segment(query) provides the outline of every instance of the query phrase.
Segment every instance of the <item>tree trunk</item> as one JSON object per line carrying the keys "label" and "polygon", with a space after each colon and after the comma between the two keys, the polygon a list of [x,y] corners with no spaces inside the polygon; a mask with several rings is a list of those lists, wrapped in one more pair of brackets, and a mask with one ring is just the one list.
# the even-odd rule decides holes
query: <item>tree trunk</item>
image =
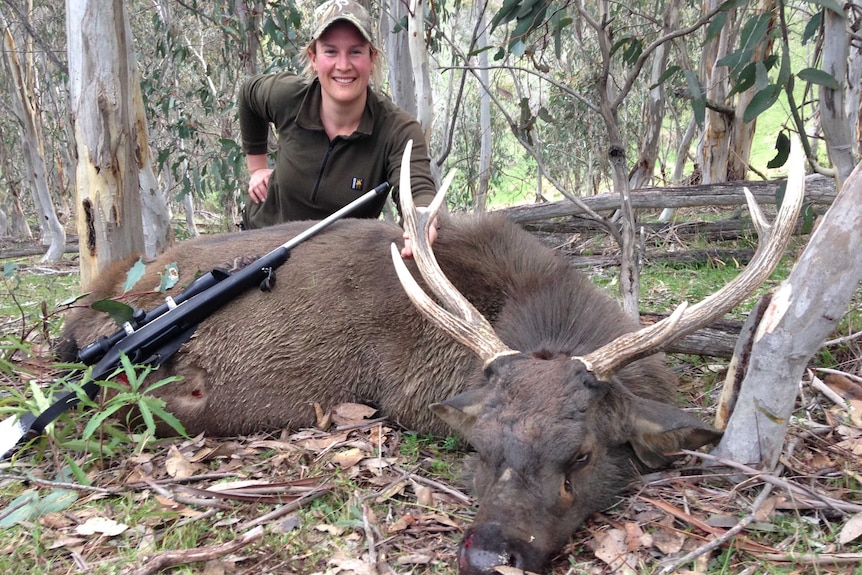
{"label": "tree trunk", "polygon": [[[31,61],[22,62],[14,40],[4,15],[0,11],[0,24],[4,37],[4,63],[11,79],[12,97],[13,108],[18,121],[23,145],[22,150],[30,177],[28,179],[42,233],[42,244],[49,247],[41,261],[56,262],[62,257],[65,244],[65,231],[57,216],[48,186],[44,155],[44,145],[39,111],[36,107],[38,100],[33,92],[33,83],[24,79],[34,74]],[[25,70],[25,66],[30,66],[30,73]]]}
{"label": "tree trunk", "polygon": [[[668,41],[656,48],[652,56],[649,83],[653,86],[649,91],[643,107],[645,133],[641,140],[638,160],[633,168],[629,183],[631,189],[641,188],[649,184],[652,180],[660,147],[660,139],[663,127],[665,98],[664,91],[664,83],[657,82],[667,68],[667,64],[672,44]],[[668,2],[664,14],[661,34],[665,35],[677,29],[680,11],[674,2]]]}
{"label": "tree trunk", "polygon": [[425,133],[426,144],[430,144],[430,139],[433,123],[433,101],[432,88],[430,83],[428,55],[425,42],[425,0],[410,0],[410,10],[408,16],[408,40],[412,72],[417,103],[416,117],[422,126]]}
{"label": "tree trunk", "polygon": [[[736,113],[730,118],[731,130],[728,145],[729,155],[726,162],[726,180],[736,180],[745,179],[749,171],[750,157],[757,124],[756,118],[747,124],[744,120],[744,112],[756,93],[755,89],[749,89],[739,94],[734,107]],[[755,47],[753,60],[765,60],[772,52],[774,40],[772,35],[767,35],[766,40]],[[772,14],[770,27],[776,26],[776,0],[760,0],[755,13]]]}
{"label": "tree trunk", "polygon": [[417,116],[417,107],[415,87],[412,80],[412,72],[408,34],[406,30],[395,31],[397,23],[408,14],[406,3],[400,0],[392,0],[386,4],[388,8],[381,18],[383,25],[383,35],[388,63],[389,79],[389,89],[394,102],[412,115]]}
{"label": "tree trunk", "polygon": [[787,425],[793,410],[799,383],[808,362],[845,313],[849,302],[862,277],[862,233],[862,163],[854,170],[823,219],[788,277],[773,294],[755,334],[750,356],[735,407],[722,440],[714,454],[742,463],[758,465],[767,470],[773,469],[782,450]]}
{"label": "tree trunk", "polygon": [[111,263],[144,251],[138,158],[146,157],[148,151],[139,149],[137,98],[138,93],[136,65],[130,29],[124,3],[120,0],[66,0],[70,102],[78,157],[76,194],[81,277],[82,287],[86,290],[98,273]]}
{"label": "tree trunk", "polygon": [[[706,108],[702,139],[698,151],[698,160],[702,173],[702,183],[707,184],[727,181],[728,146],[730,141],[731,121],[725,112]],[[726,76],[728,68],[716,67],[716,62],[727,55],[731,44],[736,17],[736,9],[728,11],[728,19],[718,36],[704,43],[702,54],[701,66],[707,101],[725,104],[728,91]],[[703,13],[711,11],[724,0],[705,0]]]}
{"label": "tree trunk", "polygon": [[479,66],[478,74],[480,82],[479,99],[480,112],[479,131],[480,144],[479,163],[479,173],[475,208],[478,213],[486,211],[490,181],[492,154],[492,141],[490,107],[490,97],[488,91],[490,87],[487,51],[487,33],[485,23],[484,3],[476,2],[476,13],[478,33],[477,43]]}
{"label": "tree trunk", "polygon": [[823,71],[828,73],[835,79],[839,86],[837,90],[824,85],[820,85],[820,119],[830,160],[836,171],[837,188],[841,189],[842,183],[850,174],[856,162],[853,155],[854,125],[848,117],[845,107],[845,96],[844,92],[847,88],[849,47],[850,40],[847,28],[847,18],[843,15],[839,15],[827,8],[822,11],[824,15],[823,30]]}

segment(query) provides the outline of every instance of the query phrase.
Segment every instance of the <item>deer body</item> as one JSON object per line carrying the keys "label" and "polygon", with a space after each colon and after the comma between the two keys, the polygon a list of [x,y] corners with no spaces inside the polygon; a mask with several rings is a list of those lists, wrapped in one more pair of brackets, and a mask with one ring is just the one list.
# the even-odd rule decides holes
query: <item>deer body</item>
{"label": "deer body", "polygon": [[[183,375],[184,380],[156,391],[189,432],[223,436],[314,424],[314,401],[325,408],[346,401],[370,403],[404,427],[425,433],[446,434],[449,428],[427,408],[483,382],[481,361],[422,317],[403,292],[388,256],[390,242],[401,241],[401,229],[379,221],[343,220],[295,248],[287,262],[276,271],[277,281],[272,292],[251,290],[199,325],[192,339],[152,377]],[[561,257],[502,216],[453,217],[444,224],[435,247],[447,273],[474,304],[498,326],[508,343],[520,349],[553,355],[585,353],[633,328],[616,303],[563,261]],[[176,261],[182,284],[215,267],[230,267],[236,259],[265,253],[308,227],[308,223],[299,222],[262,230],[206,237],[181,243],[148,265],[146,274],[131,291],[146,291],[158,286],[166,265]],[[658,360],[649,360],[621,375],[635,394],[666,401],[674,391],[674,377]],[[104,314],[83,308],[70,312],[64,335],[73,349],[116,330],[116,325]],[[100,277],[88,299],[92,301],[120,294],[126,270],[117,269]],[[147,293],[128,302],[142,309],[152,309],[162,302],[162,294]]]}
{"label": "deer body", "polygon": [[[447,187],[446,183],[428,212],[417,213],[411,204],[409,173],[402,172],[401,207],[416,262],[404,262],[398,254],[403,230],[379,221],[343,220],[294,249],[271,293],[250,291],[206,320],[156,377],[183,375],[185,380],[156,390],[191,434],[229,435],[314,424],[313,402],[328,407],[344,401],[367,402],[401,425],[423,433],[444,434],[453,428],[477,450],[474,484],[479,507],[475,522],[467,528],[458,553],[458,568],[463,575],[493,573],[500,564],[540,572],[588,515],[609,505],[639,470],[664,465],[667,455],[682,448],[694,449],[719,438],[719,433],[670,403],[677,381],[655,350],[672,338],[704,326],[741,301],[770,274],[786,246],[800,209],[802,190],[789,187],[774,229],[768,226],[751,198],[755,223],[766,239],[748,268],[724,288],[697,305],[680,308],[666,320],[638,331],[616,302],[568,265],[562,257],[498,214],[443,218],[432,253],[426,234]],[[264,254],[308,226],[302,223],[185,241],[150,264],[139,285],[152,289],[165,265],[176,261],[183,281],[246,256]],[[71,314],[64,334],[71,349],[116,330],[111,321],[87,308]],[[119,294],[124,273],[107,273],[89,298],[98,299]],[[160,296],[145,295],[132,302],[142,310],[161,304]],[[402,165],[409,166],[409,145]],[[420,271],[423,286],[412,278]]]}

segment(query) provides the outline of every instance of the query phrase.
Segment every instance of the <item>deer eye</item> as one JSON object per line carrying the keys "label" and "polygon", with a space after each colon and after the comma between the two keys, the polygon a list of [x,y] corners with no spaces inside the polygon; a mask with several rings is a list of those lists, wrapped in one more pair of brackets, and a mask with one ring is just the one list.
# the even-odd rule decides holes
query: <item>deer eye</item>
{"label": "deer eye", "polygon": [[574,458],[570,466],[570,471],[578,470],[588,464],[591,459],[591,452],[583,452]]}

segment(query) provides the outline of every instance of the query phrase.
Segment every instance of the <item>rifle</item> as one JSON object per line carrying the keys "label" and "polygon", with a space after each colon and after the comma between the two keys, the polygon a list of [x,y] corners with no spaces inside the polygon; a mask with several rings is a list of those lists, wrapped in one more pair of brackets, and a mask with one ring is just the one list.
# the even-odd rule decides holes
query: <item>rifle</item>
{"label": "rifle", "polygon": [[[130,321],[114,334],[99,339],[78,351],[78,359],[86,365],[94,365],[88,379],[81,387],[90,399],[95,398],[99,388],[98,382],[107,378],[120,366],[121,355],[127,355],[132,363],[138,365],[157,366],[168,360],[192,335],[198,325],[226,304],[256,284],[262,291],[270,291],[275,281],[274,270],[286,262],[293,248],[361,205],[388,192],[390,185],[385,182],[240,270],[233,273],[217,268],[196,279],[180,294],[174,297],[168,296],[164,304],[148,312],[137,310]],[[6,459],[17,447],[42,434],[49,423],[79,402],[78,391],[69,391],[55,397],[51,406],[40,414],[13,415],[0,422],[0,460]]]}

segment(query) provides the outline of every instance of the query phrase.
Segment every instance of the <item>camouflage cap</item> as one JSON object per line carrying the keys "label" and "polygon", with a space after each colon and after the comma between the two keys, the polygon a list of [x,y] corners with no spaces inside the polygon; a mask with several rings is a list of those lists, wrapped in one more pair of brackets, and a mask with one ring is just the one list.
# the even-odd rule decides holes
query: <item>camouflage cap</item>
{"label": "camouflage cap", "polygon": [[339,20],[344,20],[353,24],[368,41],[373,44],[372,23],[368,11],[361,5],[353,0],[327,0],[314,11],[314,31],[312,35],[312,41],[317,40],[330,25]]}

